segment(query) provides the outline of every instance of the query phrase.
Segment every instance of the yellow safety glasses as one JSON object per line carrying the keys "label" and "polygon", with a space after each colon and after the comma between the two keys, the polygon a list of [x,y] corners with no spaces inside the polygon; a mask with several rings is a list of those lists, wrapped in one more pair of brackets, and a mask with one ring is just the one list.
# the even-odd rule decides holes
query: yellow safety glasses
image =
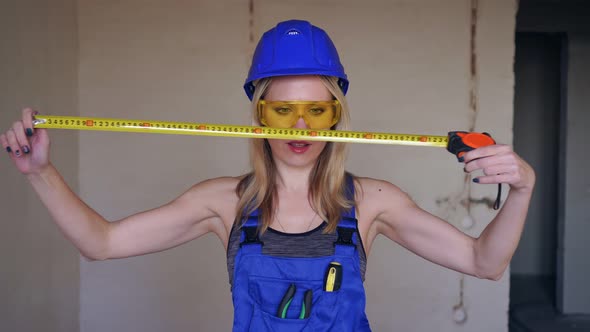
{"label": "yellow safety glasses", "polygon": [[257,105],[259,122],[265,126],[279,128],[290,128],[295,126],[299,118],[303,118],[308,128],[313,129],[329,129],[339,121],[341,112],[341,105],[337,100],[327,101],[272,101],[260,100]]}

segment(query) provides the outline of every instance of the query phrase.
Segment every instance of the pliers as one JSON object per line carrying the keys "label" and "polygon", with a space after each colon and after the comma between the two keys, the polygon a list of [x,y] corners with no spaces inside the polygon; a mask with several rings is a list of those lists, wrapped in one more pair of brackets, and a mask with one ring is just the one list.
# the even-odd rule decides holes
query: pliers
{"label": "pliers", "polygon": [[[289,307],[294,297],[296,292],[296,288],[295,284],[290,284],[279,305],[277,312],[277,317],[281,318],[285,318]],[[312,290],[310,289],[305,292],[300,314],[298,319],[304,319],[309,317],[311,311],[312,299]]]}

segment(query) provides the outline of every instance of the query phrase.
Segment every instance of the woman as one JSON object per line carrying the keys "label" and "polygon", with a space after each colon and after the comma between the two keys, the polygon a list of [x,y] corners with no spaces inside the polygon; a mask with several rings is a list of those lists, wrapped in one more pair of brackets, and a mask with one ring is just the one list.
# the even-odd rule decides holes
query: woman
{"label": "woman", "polygon": [[[331,331],[371,331],[364,311],[365,301],[363,284],[366,258],[376,236],[382,234],[420,256],[442,266],[480,278],[498,280],[506,268],[518,244],[535,181],[534,171],[506,145],[486,146],[466,153],[463,157],[466,172],[481,170],[486,174],[473,180],[480,183],[508,183],[510,192],[501,210],[478,238],[470,238],[447,223],[417,207],[406,194],[393,184],[379,180],[352,176],[344,171],[345,148],[342,143],[252,139],[251,156],[252,172],[242,176],[211,179],[197,184],[168,204],[110,223],[81,201],[69,188],[49,160],[49,139],[46,130],[32,128],[34,110],[24,109],[21,119],[0,137],[0,141],[19,171],[25,174],[59,227],[86,258],[98,260],[128,257],[166,250],[211,232],[215,233],[226,246],[235,312],[234,331]],[[273,127],[348,130],[349,114],[345,97],[348,81],[331,40],[324,31],[304,21],[287,21],[266,32],[259,42],[245,86],[246,93],[252,102],[254,124]]]}

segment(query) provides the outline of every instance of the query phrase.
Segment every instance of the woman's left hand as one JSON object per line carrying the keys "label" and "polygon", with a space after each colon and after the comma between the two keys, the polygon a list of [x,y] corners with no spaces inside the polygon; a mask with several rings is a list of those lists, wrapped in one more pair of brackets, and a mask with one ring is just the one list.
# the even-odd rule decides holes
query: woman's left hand
{"label": "woman's left hand", "polygon": [[525,193],[531,193],[535,183],[535,173],[531,166],[518,156],[509,145],[501,145],[497,144],[478,148],[468,152],[463,155],[465,166],[464,171],[470,173],[477,170],[483,170],[484,176],[480,176],[473,179],[474,183],[489,184],[504,183],[509,184],[512,190]]}

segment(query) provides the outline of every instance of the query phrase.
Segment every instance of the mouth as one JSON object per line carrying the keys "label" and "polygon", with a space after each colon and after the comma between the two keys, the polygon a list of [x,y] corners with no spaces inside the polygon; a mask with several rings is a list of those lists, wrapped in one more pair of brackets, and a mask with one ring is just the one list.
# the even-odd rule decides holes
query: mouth
{"label": "mouth", "polygon": [[291,141],[287,143],[292,151],[296,153],[303,153],[306,151],[307,151],[311,144],[307,142],[303,141]]}
{"label": "mouth", "polygon": [[302,148],[300,147],[305,147],[311,145],[311,144],[305,141],[292,141],[288,142],[289,145],[295,147]]}

